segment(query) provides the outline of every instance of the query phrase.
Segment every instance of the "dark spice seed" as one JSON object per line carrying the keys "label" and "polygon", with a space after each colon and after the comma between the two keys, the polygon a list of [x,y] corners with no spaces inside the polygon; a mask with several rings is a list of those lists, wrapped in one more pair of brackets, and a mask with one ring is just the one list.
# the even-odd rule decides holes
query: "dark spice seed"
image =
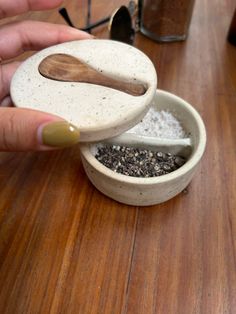
{"label": "dark spice seed", "polygon": [[120,146],[112,145],[113,146],[105,145],[98,148],[95,158],[104,165],[109,168],[118,173],[130,176],[137,177],[154,177],[163,175],[171,172],[177,169],[183,165],[186,161],[183,157],[171,154],[170,153],[166,154],[162,152],[156,152],[148,150],[143,149]]}
{"label": "dark spice seed", "polygon": [[185,159],[179,156],[176,156],[174,160],[175,164],[179,167],[180,167],[185,163]]}

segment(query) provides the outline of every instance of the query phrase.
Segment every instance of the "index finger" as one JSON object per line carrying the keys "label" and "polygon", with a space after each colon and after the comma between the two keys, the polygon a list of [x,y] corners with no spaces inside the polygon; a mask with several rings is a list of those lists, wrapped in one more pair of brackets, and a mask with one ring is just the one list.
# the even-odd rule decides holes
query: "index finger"
{"label": "index finger", "polygon": [[62,3],[62,0],[49,0],[51,1],[45,0],[0,0],[0,19],[7,17],[16,15],[21,14],[25,12],[30,11],[45,10],[54,8],[58,6]]}

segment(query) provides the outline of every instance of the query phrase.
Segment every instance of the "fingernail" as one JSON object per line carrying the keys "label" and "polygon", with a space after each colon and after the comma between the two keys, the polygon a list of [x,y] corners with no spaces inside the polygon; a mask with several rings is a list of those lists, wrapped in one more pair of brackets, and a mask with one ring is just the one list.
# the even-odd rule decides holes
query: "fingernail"
{"label": "fingernail", "polygon": [[54,147],[65,147],[70,146],[79,142],[79,139],[80,133],[77,127],[65,121],[59,121],[57,122],[53,122],[42,125],[39,129],[39,133],[40,141],[43,145]]}

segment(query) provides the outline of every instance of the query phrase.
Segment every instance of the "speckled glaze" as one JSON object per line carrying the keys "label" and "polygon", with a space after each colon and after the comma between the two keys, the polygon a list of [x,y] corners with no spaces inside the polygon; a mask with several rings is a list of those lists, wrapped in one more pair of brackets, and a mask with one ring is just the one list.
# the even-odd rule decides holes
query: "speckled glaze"
{"label": "speckled glaze", "polygon": [[[94,141],[112,137],[121,133],[130,128],[140,121],[147,111],[155,93],[157,82],[156,72],[154,66],[147,56],[137,49],[131,46],[121,43],[109,40],[83,40],[65,43],[48,48],[34,55],[25,61],[17,70],[12,80],[11,87],[11,96],[15,106],[39,110],[57,115],[65,119],[78,127],[81,133],[81,141]],[[38,72],[38,66],[45,57],[55,53],[64,53],[78,58],[91,66],[95,69],[111,77],[115,77],[128,82],[136,81],[147,84],[148,88],[147,92],[141,96],[132,96],[123,92],[102,86],[84,83],[78,83],[64,82],[47,79]]]}
{"label": "speckled glaze", "polygon": [[93,144],[81,144],[81,151],[82,161],[86,172],[89,178],[96,188],[106,195],[119,202],[131,205],[144,206],[152,205],[164,202],[172,198],[185,189],[191,180],[200,161],[204,152],[206,143],[206,136],[205,127],[200,116],[193,107],[182,99],[165,91],[158,90],[152,104],[155,107],[159,110],[168,110],[178,118],[187,132],[190,136],[193,148],[192,153],[188,160],[182,167],[175,171],[163,176],[151,178],[139,178],[131,177],[116,173],[103,165],[92,154],[93,148]]}

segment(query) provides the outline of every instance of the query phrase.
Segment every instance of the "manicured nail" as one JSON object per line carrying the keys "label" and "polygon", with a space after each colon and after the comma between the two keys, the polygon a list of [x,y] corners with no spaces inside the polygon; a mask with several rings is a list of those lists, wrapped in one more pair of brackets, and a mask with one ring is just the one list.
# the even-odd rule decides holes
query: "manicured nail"
{"label": "manicured nail", "polygon": [[79,142],[79,137],[80,133],[77,127],[65,121],[59,121],[57,122],[53,122],[42,125],[39,129],[39,136],[42,144],[47,146],[56,147],[65,147],[70,146]]}

